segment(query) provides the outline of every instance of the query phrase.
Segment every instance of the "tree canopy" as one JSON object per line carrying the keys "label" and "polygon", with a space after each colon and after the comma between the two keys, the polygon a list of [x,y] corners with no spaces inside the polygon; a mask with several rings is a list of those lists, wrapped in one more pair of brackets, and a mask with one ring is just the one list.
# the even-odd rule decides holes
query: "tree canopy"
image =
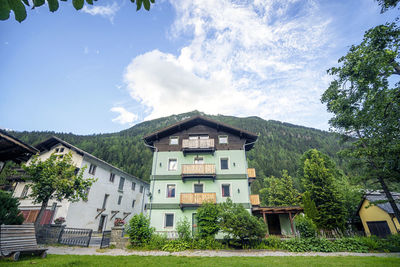
{"label": "tree canopy", "polygon": [[328,111],[334,114],[329,123],[334,130],[348,137],[354,137],[351,147],[344,151],[346,155],[356,158],[365,169],[365,179],[375,179],[379,182],[394,210],[396,217],[400,221],[400,213],[391,195],[387,182],[399,183],[400,179],[400,61],[399,49],[400,45],[400,27],[395,23],[389,23],[374,27],[366,32],[361,44],[352,46],[347,54],[339,59],[340,66],[328,70],[329,74],[336,77],[322,96],[322,102],[326,103]]}
{"label": "tree canopy", "polygon": [[0,225],[4,224],[9,225],[18,225],[23,223],[24,219],[23,215],[20,212],[18,208],[19,204],[19,200],[13,197],[12,197],[11,193],[0,190]]}
{"label": "tree canopy", "polygon": [[289,176],[287,171],[283,170],[281,178],[277,178],[273,176],[266,178],[264,183],[266,187],[260,190],[261,204],[269,206],[295,206],[300,204],[300,195],[298,191],[294,188],[293,181],[293,177]]}
{"label": "tree canopy", "polygon": [[22,165],[27,174],[27,179],[29,179],[31,191],[29,197],[33,198],[34,203],[42,203],[41,208],[35,222],[35,226],[39,224],[42,216],[48,204],[49,200],[54,199],[59,201],[66,199],[69,201],[74,202],[87,199],[88,190],[96,180],[95,178],[84,178],[83,174],[85,167],[79,170],[73,163],[71,153],[67,153],[61,160],[54,153],[47,159],[42,162],[38,156],[34,156],[29,165]]}
{"label": "tree canopy", "polygon": [[[14,12],[15,18],[19,23],[26,19],[27,16],[26,7],[30,7],[30,4],[28,0],[0,0],[0,20],[5,20],[9,19],[12,10]],[[32,2],[32,9],[42,6],[47,2],[48,6],[50,12],[54,12],[58,10],[59,6],[59,0],[34,0]],[[131,0],[132,4],[136,2],[137,11],[141,9],[142,5],[146,10],[150,10],[151,4],[155,4],[155,0]],[[72,0],[73,7],[77,10],[82,9],[85,3],[85,0]],[[92,5],[98,0],[86,0],[86,4]],[[60,0],[61,1],[65,2],[68,0]]]}

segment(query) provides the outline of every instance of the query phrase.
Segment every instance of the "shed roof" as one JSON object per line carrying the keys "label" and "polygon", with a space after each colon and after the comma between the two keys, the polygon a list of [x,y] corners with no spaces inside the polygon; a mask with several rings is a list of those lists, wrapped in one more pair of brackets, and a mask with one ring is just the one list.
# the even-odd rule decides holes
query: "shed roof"
{"label": "shed roof", "polygon": [[[257,141],[258,135],[249,131],[234,127],[227,124],[216,121],[204,116],[198,115],[181,121],[169,126],[147,135],[143,138],[147,144],[152,145],[154,141],[164,137],[169,136],[175,133],[192,127],[200,124],[204,125],[220,130],[239,136],[246,139],[246,143],[251,143]],[[246,150],[251,150],[254,144],[250,144],[249,146],[246,146]]]}
{"label": "shed roof", "polygon": [[[390,214],[394,214],[393,208],[391,206],[389,202],[381,203],[380,204],[379,201],[388,201],[385,194],[381,192],[370,192],[365,195],[360,204],[358,210],[360,209],[365,199],[371,202],[378,202],[378,203],[375,203],[375,205]],[[392,192],[391,192],[394,199],[394,200],[398,200],[396,202],[397,207],[400,209],[400,203],[397,202],[400,200],[400,193]]]}
{"label": "shed roof", "polygon": [[23,162],[28,160],[32,155],[40,152],[35,148],[31,146],[12,136],[5,131],[0,129],[0,161],[6,161],[11,160],[17,163]]}

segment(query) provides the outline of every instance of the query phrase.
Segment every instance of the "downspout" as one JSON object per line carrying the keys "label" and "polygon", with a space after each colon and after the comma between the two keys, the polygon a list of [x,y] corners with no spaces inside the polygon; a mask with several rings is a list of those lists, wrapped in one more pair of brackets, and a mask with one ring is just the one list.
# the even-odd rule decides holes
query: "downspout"
{"label": "downspout", "polygon": [[144,142],[145,146],[146,146],[153,149],[156,154],[155,159],[153,163],[152,172],[154,169],[154,174],[151,175],[151,180],[153,181],[151,190],[150,191],[150,205],[149,209],[150,209],[149,215],[149,219],[151,222],[152,204],[153,196],[155,183],[154,180],[155,180],[154,178],[156,174],[157,162],[158,152],[158,148],[154,146],[148,145],[145,139]]}

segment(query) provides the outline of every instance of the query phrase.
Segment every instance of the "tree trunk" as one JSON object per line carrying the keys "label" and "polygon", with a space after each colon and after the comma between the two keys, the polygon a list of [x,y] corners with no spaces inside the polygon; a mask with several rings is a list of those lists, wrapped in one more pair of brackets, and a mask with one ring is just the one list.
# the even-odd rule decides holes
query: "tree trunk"
{"label": "tree trunk", "polygon": [[384,180],[381,176],[378,176],[378,179],[389,202],[394,212],[394,214],[398,222],[400,223],[400,212],[393,197],[386,184]]}
{"label": "tree trunk", "polygon": [[37,217],[34,224],[36,230],[37,230],[40,224],[42,218],[47,207],[49,199],[45,199],[42,203],[41,208]]}

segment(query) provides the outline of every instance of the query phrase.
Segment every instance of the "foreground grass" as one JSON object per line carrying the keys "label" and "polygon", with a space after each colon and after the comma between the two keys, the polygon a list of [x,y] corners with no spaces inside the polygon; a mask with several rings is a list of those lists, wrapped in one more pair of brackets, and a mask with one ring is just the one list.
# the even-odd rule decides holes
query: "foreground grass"
{"label": "foreground grass", "polygon": [[145,267],[154,266],[227,266],[286,266],[290,267],[297,266],[322,266],[326,267],[331,266],[386,266],[400,266],[400,258],[366,257],[357,257],[353,256],[339,257],[324,257],[318,256],[312,257],[298,256],[292,257],[290,256],[284,257],[194,257],[160,256],[112,256],[62,255],[49,255],[44,260],[38,257],[22,256],[18,262],[11,262],[7,260],[0,260],[0,266],[95,266],[147,266]]}

